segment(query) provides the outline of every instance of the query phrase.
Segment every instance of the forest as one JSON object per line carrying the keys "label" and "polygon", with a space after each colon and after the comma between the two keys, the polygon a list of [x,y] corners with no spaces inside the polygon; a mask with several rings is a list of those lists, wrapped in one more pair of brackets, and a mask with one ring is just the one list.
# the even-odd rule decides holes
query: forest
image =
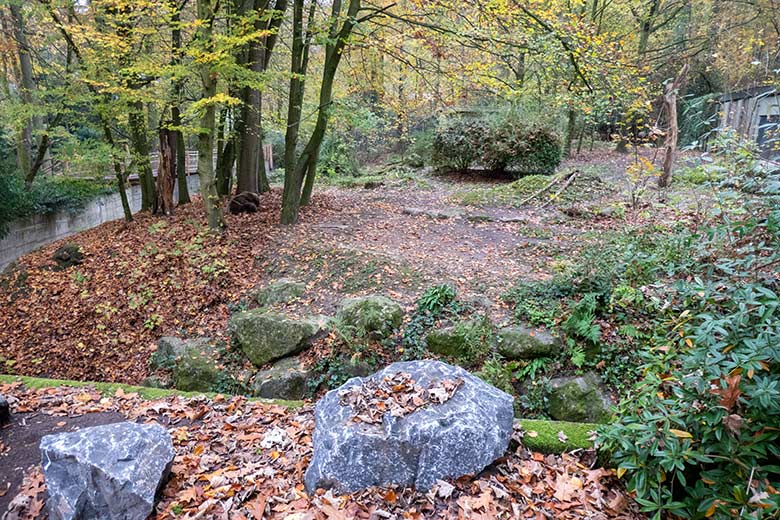
{"label": "forest", "polygon": [[372,519],[431,518],[779,518],[780,506],[780,3],[762,0],[0,0],[0,518]]}

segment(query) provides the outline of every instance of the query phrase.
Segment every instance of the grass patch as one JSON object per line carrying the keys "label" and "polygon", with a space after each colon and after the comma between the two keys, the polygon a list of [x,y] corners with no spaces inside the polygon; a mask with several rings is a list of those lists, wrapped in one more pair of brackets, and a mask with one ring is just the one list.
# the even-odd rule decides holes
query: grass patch
{"label": "grass patch", "polygon": [[[120,383],[90,382],[32,377],[0,374],[0,384],[8,384],[19,382],[32,389],[64,387],[80,388],[85,387],[92,387],[107,396],[114,395],[118,389],[122,389],[125,393],[137,393],[145,399],[151,400],[174,396],[179,396],[189,398],[200,396],[204,396],[212,399],[219,394],[211,392],[186,392],[173,389],[163,389],[130,385]],[[249,400],[269,403],[293,408],[297,408],[303,405],[302,401],[273,400],[258,398],[250,398]]]}
{"label": "grass patch", "polygon": [[[598,425],[589,423],[579,423],[556,421],[522,419],[517,421],[520,425],[524,433],[522,440],[522,445],[533,451],[557,454],[578,449],[592,449],[594,444],[591,438]],[[561,440],[560,431],[564,434],[565,440]]]}

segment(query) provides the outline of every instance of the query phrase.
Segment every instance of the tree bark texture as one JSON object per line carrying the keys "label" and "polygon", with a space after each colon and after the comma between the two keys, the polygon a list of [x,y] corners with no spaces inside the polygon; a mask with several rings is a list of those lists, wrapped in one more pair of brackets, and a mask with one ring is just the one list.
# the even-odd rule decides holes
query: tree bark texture
{"label": "tree bark texture", "polygon": [[687,62],[682,68],[676,79],[666,85],[664,96],[664,108],[666,112],[668,121],[664,146],[665,152],[661,174],[658,180],[658,184],[659,188],[665,188],[669,186],[671,182],[674,164],[676,159],[678,136],[677,103],[677,96],[678,92],[681,87],[689,68]]}
{"label": "tree bark texture", "polygon": [[[200,117],[198,136],[198,173],[200,181],[200,191],[206,208],[208,225],[209,229],[213,232],[220,232],[224,227],[224,221],[219,196],[216,189],[213,152],[214,148],[215,118],[215,105],[207,102]],[[219,0],[197,0],[197,16],[201,23],[196,32],[196,38],[205,49],[211,49],[214,23],[216,14],[215,8]],[[208,100],[216,96],[217,84],[216,74],[207,63],[200,65],[201,92],[200,100]]]}
{"label": "tree bark texture", "polygon": [[174,210],[173,197],[174,185],[175,163],[176,136],[174,131],[165,128],[161,128],[159,138],[160,142],[158,168],[156,184],[157,201],[156,206],[157,213],[168,215],[172,215]]}

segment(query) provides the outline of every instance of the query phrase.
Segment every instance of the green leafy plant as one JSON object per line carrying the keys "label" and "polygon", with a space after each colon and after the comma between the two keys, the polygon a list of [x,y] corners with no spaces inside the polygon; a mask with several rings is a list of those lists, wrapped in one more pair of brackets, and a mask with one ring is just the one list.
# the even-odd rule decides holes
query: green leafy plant
{"label": "green leafy plant", "polygon": [[488,134],[488,127],[483,121],[457,118],[445,121],[437,130],[433,141],[432,162],[437,168],[444,169],[466,170],[481,158],[485,140]]}
{"label": "green leafy plant", "polygon": [[403,361],[424,358],[427,352],[424,338],[426,333],[432,328],[440,317],[448,315],[455,315],[460,312],[462,308],[456,297],[454,289],[450,285],[443,284],[428,288],[418,300],[416,309],[404,329],[401,348]]}
{"label": "green leafy plant", "polygon": [[455,291],[449,284],[443,284],[429,288],[418,300],[417,305],[419,310],[427,311],[431,313],[437,313],[454,302],[456,295]]}
{"label": "green leafy plant", "polygon": [[150,315],[144,322],[144,328],[149,330],[153,330],[159,326],[163,323],[163,317],[160,315],[155,313]]}
{"label": "green leafy plant", "polygon": [[479,372],[476,373],[483,380],[501,390],[511,395],[515,393],[513,385],[514,378],[514,373],[517,363],[515,362],[508,362],[499,355],[495,355],[486,360]]}
{"label": "green leafy plant", "polygon": [[552,362],[552,358],[543,357],[541,358],[536,358],[522,363],[519,368],[515,372],[515,377],[518,379],[524,379],[528,378],[532,379],[536,379],[537,375],[546,371]]}
{"label": "green leafy plant", "polygon": [[583,296],[581,300],[573,306],[566,321],[562,324],[562,330],[569,335],[587,341],[592,344],[597,344],[600,338],[601,332],[600,326],[594,322],[596,316],[597,302],[596,294],[590,293]]}
{"label": "green leafy plant", "polygon": [[600,430],[600,441],[619,467],[619,474],[628,474],[628,488],[636,491],[637,502],[657,520],[669,514],[687,518],[720,517],[773,518],[780,514],[780,497],[775,490],[780,486],[780,362],[780,299],[771,267],[780,261],[780,211],[745,205],[749,215],[725,218],[699,231],[699,240],[687,253],[693,260],[686,263],[685,276],[667,287],[665,324],[651,340],[652,349],[645,352],[641,378],[620,406],[618,422]]}

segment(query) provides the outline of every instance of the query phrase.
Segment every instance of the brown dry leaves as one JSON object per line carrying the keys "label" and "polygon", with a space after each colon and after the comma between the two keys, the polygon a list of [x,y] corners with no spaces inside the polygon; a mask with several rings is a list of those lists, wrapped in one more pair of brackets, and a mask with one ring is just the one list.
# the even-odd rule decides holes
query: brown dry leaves
{"label": "brown dry leaves", "polygon": [[[518,448],[477,477],[464,477],[448,482],[440,481],[426,494],[408,488],[373,488],[350,495],[340,495],[330,492],[306,493],[302,481],[311,453],[311,434],[314,424],[311,407],[293,409],[235,398],[218,397],[214,399],[172,397],[148,401],[135,394],[120,392],[105,397],[92,389],[66,388],[32,390],[15,384],[0,386],[0,392],[15,397],[17,414],[22,410],[64,417],[103,411],[121,412],[130,420],[160,422],[170,431],[176,453],[171,478],[164,488],[153,519],[160,520],[228,519],[247,520],[262,518],[295,520],[382,519],[392,520],[437,518],[486,519],[527,518],[531,519],[642,518],[610,470],[589,468],[575,455],[547,456]],[[33,518],[44,497],[39,468],[32,468],[16,504],[29,504],[17,510],[17,520]]]}
{"label": "brown dry leaves", "polygon": [[424,388],[413,380],[409,373],[397,372],[378,381],[370,379],[359,385],[353,386],[339,393],[340,402],[341,406],[349,406],[354,412],[353,421],[371,424],[379,424],[383,422],[383,417],[389,413],[391,417],[403,417],[431,404],[442,404],[450,399],[463,383],[462,378],[438,381]]}

